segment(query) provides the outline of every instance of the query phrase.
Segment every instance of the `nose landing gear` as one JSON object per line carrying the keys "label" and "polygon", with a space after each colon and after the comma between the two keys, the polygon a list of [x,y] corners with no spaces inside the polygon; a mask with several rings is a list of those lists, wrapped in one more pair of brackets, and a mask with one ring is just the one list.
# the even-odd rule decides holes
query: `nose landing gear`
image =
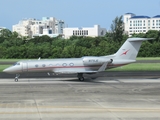
{"label": "nose landing gear", "polygon": [[19,79],[20,74],[16,74],[15,81],[16,82],[18,82],[18,77]]}

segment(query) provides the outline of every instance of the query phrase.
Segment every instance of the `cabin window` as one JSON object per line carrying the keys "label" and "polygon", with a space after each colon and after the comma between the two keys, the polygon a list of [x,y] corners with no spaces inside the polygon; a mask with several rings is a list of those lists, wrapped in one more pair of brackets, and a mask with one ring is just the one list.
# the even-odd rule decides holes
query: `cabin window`
{"label": "cabin window", "polygon": [[18,65],[20,65],[20,63],[14,63],[13,66]]}
{"label": "cabin window", "polygon": [[37,63],[35,66],[36,67],[38,67]]}
{"label": "cabin window", "polygon": [[56,66],[60,66],[61,65],[57,63]]}
{"label": "cabin window", "polygon": [[72,63],[69,64],[70,66],[74,66],[74,64]]}
{"label": "cabin window", "polygon": [[49,64],[49,66],[54,66],[51,64]]}
{"label": "cabin window", "polygon": [[62,64],[63,66],[67,66],[67,64],[65,63]]}
{"label": "cabin window", "polygon": [[45,67],[47,65],[43,64],[42,67]]}

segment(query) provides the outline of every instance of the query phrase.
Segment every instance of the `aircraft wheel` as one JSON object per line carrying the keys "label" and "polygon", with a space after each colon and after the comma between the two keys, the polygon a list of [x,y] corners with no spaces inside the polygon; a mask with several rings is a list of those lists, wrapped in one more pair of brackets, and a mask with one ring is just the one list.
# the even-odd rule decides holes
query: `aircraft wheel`
{"label": "aircraft wheel", "polygon": [[15,82],[18,82],[18,78],[15,78]]}
{"label": "aircraft wheel", "polygon": [[84,81],[84,77],[80,77],[82,78],[79,78],[79,81]]}

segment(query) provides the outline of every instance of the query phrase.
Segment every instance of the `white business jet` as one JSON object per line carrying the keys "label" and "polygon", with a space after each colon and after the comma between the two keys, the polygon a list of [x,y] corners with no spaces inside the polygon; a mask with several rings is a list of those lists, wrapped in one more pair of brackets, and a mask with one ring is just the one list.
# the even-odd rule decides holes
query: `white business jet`
{"label": "white business jet", "polygon": [[87,56],[79,58],[71,58],[55,59],[51,59],[45,60],[41,59],[35,60],[23,60],[16,63],[14,65],[3,70],[3,72],[14,74],[16,74],[15,81],[18,82],[18,79],[21,73],[34,72],[42,72],[58,74],[62,74],[77,73],[77,76],[80,81],[84,81],[83,73],[84,74],[91,74],[104,71],[107,69],[118,67],[129,64],[135,62],[136,62],[136,57],[139,51],[142,41],[151,40],[154,38],[128,38],[118,51],[114,54],[112,55],[96,57],[97,56]]}

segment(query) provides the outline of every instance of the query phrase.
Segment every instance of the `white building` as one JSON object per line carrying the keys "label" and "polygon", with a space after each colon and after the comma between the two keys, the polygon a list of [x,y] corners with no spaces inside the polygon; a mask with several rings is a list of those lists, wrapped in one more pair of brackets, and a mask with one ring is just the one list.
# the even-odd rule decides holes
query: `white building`
{"label": "white building", "polygon": [[124,27],[125,25],[124,29],[126,33],[130,36],[135,33],[145,33],[149,30],[160,30],[160,15],[158,15],[153,17],[145,16],[136,16],[135,14],[131,13],[127,13],[123,16],[124,18]]}
{"label": "white building", "polygon": [[[15,31],[19,33],[20,35],[25,36],[33,37],[34,36],[41,36],[45,33],[43,33],[46,29],[50,31],[50,33],[55,34],[62,34],[63,32],[64,25],[64,21],[60,20],[55,19],[57,18],[51,17],[43,17],[42,20],[32,19],[24,19],[18,22],[20,23],[17,24],[12,26],[13,31]],[[53,36],[55,35],[51,35],[51,37]],[[46,33],[45,34],[46,36]]]}
{"label": "white building", "polygon": [[52,33],[52,29],[43,29],[42,33],[44,34],[39,33],[41,34],[35,34],[31,37],[34,37],[46,35],[50,37],[56,37],[60,35],[63,35],[61,34],[56,33],[58,34],[55,33],[55,34]]}
{"label": "white building", "polygon": [[88,27],[84,28],[86,27],[82,28],[64,28],[63,30],[64,38],[67,39],[71,37],[72,36],[88,36],[92,37],[103,36],[106,34],[107,30],[105,28],[101,28],[100,25],[94,25],[94,27],[90,27],[86,28]]}

